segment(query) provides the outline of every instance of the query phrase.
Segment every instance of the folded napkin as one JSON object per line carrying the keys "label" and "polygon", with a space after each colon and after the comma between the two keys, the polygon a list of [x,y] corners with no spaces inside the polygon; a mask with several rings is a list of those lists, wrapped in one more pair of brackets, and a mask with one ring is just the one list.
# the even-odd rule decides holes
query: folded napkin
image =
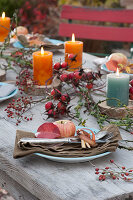
{"label": "folded napkin", "polygon": [[97,58],[92,62],[96,65],[99,66],[106,63],[108,61],[108,57],[107,56],[103,58]]}
{"label": "folded napkin", "polygon": [[0,98],[5,97],[11,94],[16,88],[14,85],[10,84],[3,84],[5,85],[1,85],[0,88]]}
{"label": "folded napkin", "polygon": [[115,151],[118,146],[118,141],[122,139],[118,128],[116,125],[110,125],[105,127],[101,130],[106,130],[113,133],[114,134],[111,140],[108,142],[104,144],[99,144],[97,147],[89,149],[82,149],[80,144],[66,144],[62,143],[58,144],[48,144],[42,145],[38,144],[34,145],[28,144],[24,145],[23,143],[18,143],[21,138],[25,137],[29,138],[33,138],[35,137],[33,133],[19,130],[16,131],[16,137],[14,150],[13,157],[16,158],[24,157],[25,156],[34,153],[39,153],[53,156],[60,157],[82,157],[91,156],[99,154],[106,152],[111,152]]}

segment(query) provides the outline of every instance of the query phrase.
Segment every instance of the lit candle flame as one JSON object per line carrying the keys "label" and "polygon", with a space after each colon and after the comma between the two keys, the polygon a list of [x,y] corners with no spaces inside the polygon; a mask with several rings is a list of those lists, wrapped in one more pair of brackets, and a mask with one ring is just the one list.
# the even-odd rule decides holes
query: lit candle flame
{"label": "lit candle flame", "polygon": [[116,76],[119,76],[119,69],[117,67]]}
{"label": "lit candle flame", "polygon": [[73,32],[72,37],[72,42],[75,42],[75,36]]}
{"label": "lit candle flame", "polygon": [[41,55],[44,55],[44,50],[42,46],[41,49]]}
{"label": "lit candle flame", "polygon": [[5,16],[5,12],[2,13],[2,17],[4,20]]}

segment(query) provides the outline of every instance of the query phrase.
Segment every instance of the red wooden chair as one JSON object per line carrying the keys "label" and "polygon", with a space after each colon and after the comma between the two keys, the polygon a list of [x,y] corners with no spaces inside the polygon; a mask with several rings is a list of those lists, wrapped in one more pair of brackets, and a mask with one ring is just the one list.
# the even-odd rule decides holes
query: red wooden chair
{"label": "red wooden chair", "polygon": [[[67,5],[62,6],[61,19],[67,19],[69,23],[60,23],[59,30],[59,34],[60,36],[71,37],[72,33],[75,33],[77,39],[78,38],[107,41],[128,42],[133,42],[133,28],[128,24],[133,24],[133,10],[119,9],[102,9],[98,8],[80,7],[75,7]],[[110,26],[100,25],[93,25],[94,22],[101,22],[101,23],[105,22],[109,22],[111,25]],[[75,23],[74,24],[72,20],[88,21],[92,23],[91,24]],[[115,22],[115,26],[112,25]],[[118,26],[116,26],[116,23],[118,23]]]}

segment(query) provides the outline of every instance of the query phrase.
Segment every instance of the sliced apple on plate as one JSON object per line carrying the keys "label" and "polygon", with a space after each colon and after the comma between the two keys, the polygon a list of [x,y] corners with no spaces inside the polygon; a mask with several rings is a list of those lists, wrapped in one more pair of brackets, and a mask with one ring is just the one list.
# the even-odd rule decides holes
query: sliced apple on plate
{"label": "sliced apple on plate", "polygon": [[117,61],[112,60],[108,60],[110,61],[107,61],[106,66],[109,71],[117,71],[118,65]]}
{"label": "sliced apple on plate", "polygon": [[49,122],[43,124],[37,129],[37,133],[34,135],[38,138],[42,138],[55,139],[60,137],[60,131],[58,127],[54,124]]}

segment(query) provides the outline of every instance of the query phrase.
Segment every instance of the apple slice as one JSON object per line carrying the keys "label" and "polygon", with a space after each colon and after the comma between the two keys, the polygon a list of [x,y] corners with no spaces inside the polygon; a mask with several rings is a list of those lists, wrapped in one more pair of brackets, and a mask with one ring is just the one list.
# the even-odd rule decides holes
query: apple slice
{"label": "apple slice", "polygon": [[55,139],[60,137],[60,131],[58,127],[54,124],[49,122],[43,124],[37,129],[37,133],[34,135],[38,138],[42,138]]}
{"label": "apple slice", "polygon": [[107,69],[111,71],[117,71],[118,66],[118,62],[114,60],[109,60],[106,64]]}

